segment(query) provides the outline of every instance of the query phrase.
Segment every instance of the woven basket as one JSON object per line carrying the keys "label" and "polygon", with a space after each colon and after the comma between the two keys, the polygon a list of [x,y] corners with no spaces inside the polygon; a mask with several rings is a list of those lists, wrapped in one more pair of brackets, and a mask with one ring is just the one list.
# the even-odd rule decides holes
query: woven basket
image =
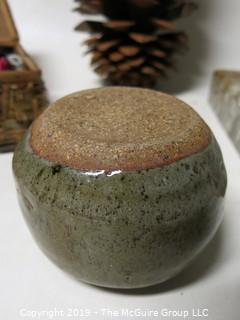
{"label": "woven basket", "polygon": [[18,35],[6,0],[0,0],[0,46],[10,46],[15,52],[21,56],[24,62],[25,68],[21,70],[0,71],[0,151],[11,151],[22,137],[24,133],[31,123],[43,110],[47,104],[46,92],[41,77],[41,72],[32,59],[21,47],[18,42]]}

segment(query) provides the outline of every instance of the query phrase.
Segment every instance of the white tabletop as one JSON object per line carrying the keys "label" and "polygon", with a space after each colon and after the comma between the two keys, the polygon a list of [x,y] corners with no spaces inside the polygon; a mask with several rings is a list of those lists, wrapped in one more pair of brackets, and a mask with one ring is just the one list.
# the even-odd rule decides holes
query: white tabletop
{"label": "white tabletop", "polygon": [[[190,103],[202,116],[214,131],[223,151],[229,179],[228,184],[225,219],[215,238],[208,247],[188,269],[176,278],[162,285],[152,288],[133,291],[119,292],[98,288],[77,282],[61,271],[44,256],[33,240],[23,220],[17,201],[11,169],[12,154],[0,154],[0,212],[1,216],[0,249],[0,319],[7,320],[28,319],[182,319],[179,312],[189,312],[187,319],[201,319],[192,315],[192,308],[196,314],[207,308],[209,316],[202,319],[221,320],[238,320],[240,308],[240,211],[240,158],[215,116],[208,103],[210,75],[215,68],[240,68],[240,43],[239,39],[240,21],[239,17],[240,5],[239,0],[202,0],[198,2],[202,8],[182,25],[191,35],[191,50],[185,58],[179,60],[179,73],[175,74],[164,84],[162,88]],[[79,19],[78,15],[72,12],[73,1],[45,0],[9,0],[18,28],[23,46],[35,59],[43,70],[44,78],[52,100],[74,91],[100,86],[97,76],[90,70],[87,57],[83,56],[84,49],[79,45],[84,36],[72,31]],[[155,311],[156,316],[131,316],[131,311],[137,311],[137,309]],[[178,312],[179,316],[167,316],[166,310]],[[80,317],[83,311],[90,312],[90,316]],[[120,312],[128,310],[130,314],[123,316]],[[75,315],[70,312],[75,308]]]}

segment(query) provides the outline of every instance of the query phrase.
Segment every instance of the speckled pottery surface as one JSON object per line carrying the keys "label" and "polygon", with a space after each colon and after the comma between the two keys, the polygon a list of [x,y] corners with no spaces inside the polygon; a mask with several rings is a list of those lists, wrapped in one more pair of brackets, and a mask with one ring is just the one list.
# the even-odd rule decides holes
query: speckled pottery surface
{"label": "speckled pottery surface", "polygon": [[170,96],[150,90],[131,88],[103,88],[84,91],[68,96],[58,101],[47,109],[34,123],[25,137],[16,150],[13,161],[13,168],[21,207],[25,218],[36,241],[48,257],[63,269],[82,281],[101,286],[117,288],[134,288],[147,286],[163,282],[180,272],[208,243],[216,231],[222,219],[223,212],[222,206],[226,188],[226,173],[220,149],[211,131],[202,119],[186,104]]}

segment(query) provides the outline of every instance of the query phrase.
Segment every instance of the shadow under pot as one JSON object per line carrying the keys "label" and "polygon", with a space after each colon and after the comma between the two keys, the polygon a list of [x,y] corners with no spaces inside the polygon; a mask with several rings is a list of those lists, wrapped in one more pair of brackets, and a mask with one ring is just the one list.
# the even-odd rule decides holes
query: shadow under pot
{"label": "shadow under pot", "polygon": [[95,89],[69,95],[50,106],[33,124],[16,150],[13,161],[13,167],[21,207],[26,221],[35,239],[46,255],[60,267],[82,281],[96,285],[115,288],[135,288],[148,286],[160,283],[174,276],[187,266],[192,259],[202,250],[214,235],[222,219],[223,212],[222,205],[226,187],[226,173],[221,152],[212,132],[202,119],[186,104],[170,96],[152,90],[119,87]]}

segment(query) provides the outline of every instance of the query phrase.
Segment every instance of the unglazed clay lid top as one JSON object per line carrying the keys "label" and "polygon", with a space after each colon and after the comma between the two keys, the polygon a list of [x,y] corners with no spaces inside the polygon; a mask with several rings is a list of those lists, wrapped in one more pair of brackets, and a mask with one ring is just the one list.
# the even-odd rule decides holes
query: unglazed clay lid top
{"label": "unglazed clay lid top", "polygon": [[208,146],[211,140],[211,133],[209,128],[193,109],[184,103],[169,95],[146,89],[119,87],[107,87],[109,88],[93,89],[73,94],[63,98],[50,106],[34,123],[31,130],[30,144],[34,153],[45,159],[53,161],[61,165],[81,170],[95,171],[100,170],[112,171],[117,170],[138,170],[159,167],[173,162],[201,151]]}

